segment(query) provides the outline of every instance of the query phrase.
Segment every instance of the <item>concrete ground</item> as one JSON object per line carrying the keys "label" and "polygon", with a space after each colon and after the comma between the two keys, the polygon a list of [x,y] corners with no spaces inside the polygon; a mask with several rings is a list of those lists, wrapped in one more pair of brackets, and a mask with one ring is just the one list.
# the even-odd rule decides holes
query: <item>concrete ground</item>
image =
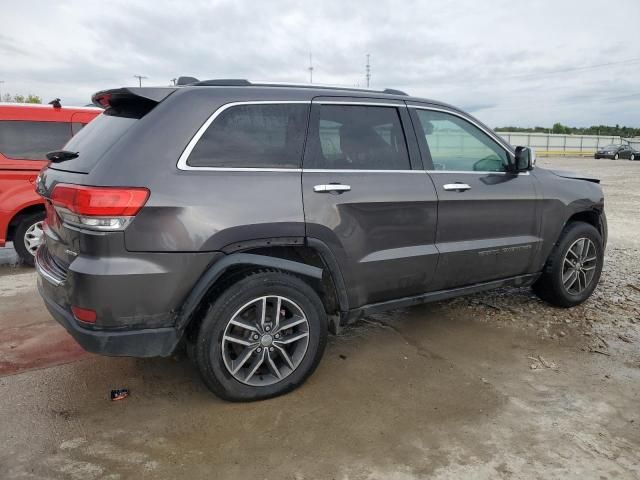
{"label": "concrete ground", "polygon": [[[284,397],[252,404],[223,403],[206,390],[188,360],[181,358],[144,360],[103,358],[84,353],[47,315],[34,288],[34,273],[27,268],[0,267],[0,468],[1,479],[249,478],[256,479],[383,479],[640,478],[640,162],[569,159],[540,159],[541,165],[583,171],[602,177],[606,193],[610,235],[605,271],[599,288],[588,303],[570,310],[553,309],[535,298],[529,290],[508,289],[369,317],[330,341],[320,367],[303,387]],[[119,403],[108,400],[111,388],[129,387],[132,395]],[[10,249],[0,250],[5,263],[12,262]]]}

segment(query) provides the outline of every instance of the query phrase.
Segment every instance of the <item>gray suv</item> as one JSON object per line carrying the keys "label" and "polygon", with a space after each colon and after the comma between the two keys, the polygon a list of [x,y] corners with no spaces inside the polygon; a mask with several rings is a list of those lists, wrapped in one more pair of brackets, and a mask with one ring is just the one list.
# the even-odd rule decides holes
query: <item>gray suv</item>
{"label": "gray suv", "polygon": [[46,201],[45,241],[36,256],[40,292],[49,311],[86,350],[106,355],[142,357],[167,356],[184,344],[210,390],[226,400],[242,401],[269,398],[295,389],[314,371],[323,353],[328,331],[337,332],[341,326],[370,313],[508,286],[531,286],[542,299],[563,308],[585,302],[599,282],[607,233],[603,194],[598,179],[534,167],[533,151],[512,147],[478,120],[450,105],[410,96],[396,90],[377,91],[327,87],[259,84],[241,80],[214,80],[167,88],[123,88],[98,92],[92,101],[106,110],[59,151],[48,154],[52,164],[39,175],[36,188]]}

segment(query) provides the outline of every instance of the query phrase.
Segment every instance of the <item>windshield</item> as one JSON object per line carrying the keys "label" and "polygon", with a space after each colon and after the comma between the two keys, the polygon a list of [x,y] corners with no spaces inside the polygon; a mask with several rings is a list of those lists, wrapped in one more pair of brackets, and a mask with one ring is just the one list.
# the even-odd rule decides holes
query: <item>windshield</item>
{"label": "windshield", "polygon": [[620,146],[618,145],[608,145],[604,147],[601,147],[606,150],[613,150],[618,148]]}

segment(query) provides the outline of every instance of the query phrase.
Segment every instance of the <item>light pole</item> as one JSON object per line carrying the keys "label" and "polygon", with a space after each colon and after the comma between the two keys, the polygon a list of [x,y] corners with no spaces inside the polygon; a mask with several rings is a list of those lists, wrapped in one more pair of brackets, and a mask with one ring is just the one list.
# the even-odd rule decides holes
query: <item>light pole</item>
{"label": "light pole", "polygon": [[147,79],[148,77],[140,75],[134,75],[133,77],[138,79],[139,81],[139,87],[141,87],[142,79]]}
{"label": "light pole", "polygon": [[5,82],[4,80],[0,80],[0,102],[2,102],[2,84],[6,83]]}
{"label": "light pole", "polygon": [[366,57],[367,62],[366,65],[366,83],[368,89],[370,86],[370,80],[371,76],[370,69],[370,54],[367,54]]}

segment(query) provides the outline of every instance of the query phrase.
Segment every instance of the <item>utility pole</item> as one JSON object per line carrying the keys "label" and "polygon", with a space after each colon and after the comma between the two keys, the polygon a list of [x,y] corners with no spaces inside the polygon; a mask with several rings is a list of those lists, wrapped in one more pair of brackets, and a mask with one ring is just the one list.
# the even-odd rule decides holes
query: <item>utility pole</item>
{"label": "utility pole", "polygon": [[133,77],[138,79],[139,81],[139,87],[141,87],[142,79],[147,79],[148,77],[140,75],[134,75]]}
{"label": "utility pole", "polygon": [[313,83],[313,71],[314,69],[312,61],[312,55],[310,52],[309,57],[309,65],[308,69],[310,77],[310,83]]}
{"label": "utility pole", "polygon": [[175,86],[177,81],[177,78],[173,78],[169,81],[171,81],[173,86]]}
{"label": "utility pole", "polygon": [[0,80],[0,102],[4,101],[1,99],[3,98],[2,95],[2,84],[6,83],[5,82],[4,80]]}
{"label": "utility pole", "polygon": [[371,75],[370,70],[370,54],[367,54],[366,57],[367,61],[366,66],[366,83],[368,89],[370,86],[370,79]]}

